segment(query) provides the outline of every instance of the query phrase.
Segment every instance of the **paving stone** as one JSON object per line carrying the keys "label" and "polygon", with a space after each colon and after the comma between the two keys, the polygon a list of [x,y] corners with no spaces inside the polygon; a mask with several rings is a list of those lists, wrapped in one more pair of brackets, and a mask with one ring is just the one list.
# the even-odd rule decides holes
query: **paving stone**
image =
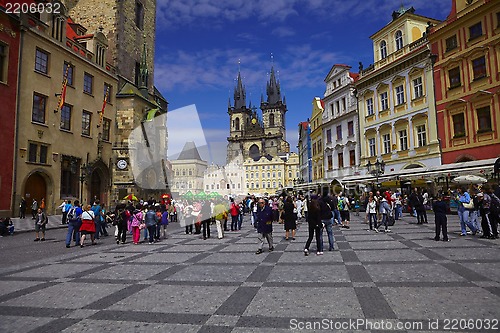
{"label": "paving stone", "polygon": [[49,278],[56,278],[69,277],[75,274],[78,274],[94,268],[96,268],[91,265],[87,264],[53,264],[13,274],[7,276],[17,277],[40,278],[46,277]]}
{"label": "paving stone", "polygon": [[26,313],[26,317],[5,315],[0,315],[0,332],[28,332],[32,330],[54,321],[54,318],[40,317],[33,317]]}
{"label": "paving stone", "polygon": [[216,264],[212,265],[199,265],[187,267],[181,271],[170,276],[166,280],[196,281],[242,282],[245,281],[254,270],[256,266],[245,266],[241,265],[237,266],[233,265],[229,266],[222,264]]}
{"label": "paving stone", "polygon": [[211,254],[207,257],[197,262],[199,263],[216,264],[255,264],[260,263],[264,260],[265,256],[260,255],[256,255],[252,252],[244,253],[236,253],[220,252]]}
{"label": "paving stone", "polygon": [[436,264],[421,263],[411,264],[401,263],[397,265],[377,264],[368,264],[365,266],[368,273],[375,282],[381,281],[392,282],[408,282],[406,281],[418,282],[461,281],[467,281],[463,277],[451,271],[440,265]]}
{"label": "paving stone", "polygon": [[237,287],[228,286],[226,287],[214,287],[206,286],[202,287],[196,286],[186,286],[185,288],[174,286],[165,285],[160,288],[157,286],[151,286],[117,302],[108,309],[113,310],[126,311],[128,310],[167,313],[181,313],[214,314],[223,302],[233,294]]}
{"label": "paving stone", "polygon": [[109,279],[116,279],[118,280],[122,279],[127,280],[132,277],[137,281],[148,279],[157,274],[165,270],[171,266],[169,265],[162,266],[156,265],[129,265],[122,265],[114,266],[106,268],[94,273],[86,275],[86,278]]}
{"label": "paving stone", "polygon": [[199,254],[197,253],[155,253],[151,254],[146,254],[134,260],[129,262],[142,262],[162,264],[169,263],[179,263],[184,262],[189,259],[193,258]]}
{"label": "paving stone", "polygon": [[[357,318],[363,316],[361,308],[353,288],[322,288],[312,287],[295,289],[270,287],[262,287],[247,308],[243,315],[248,316],[279,317],[305,318],[337,318],[352,317]],[[317,304],[330,304],[326,308]],[[335,304],[333,307],[331,301],[335,299]]]}
{"label": "paving stone", "polygon": [[36,304],[37,307],[50,308],[73,309],[77,309],[95,302],[114,292],[127,287],[122,285],[108,284],[73,283],[62,283],[14,299],[9,300],[3,303],[4,305],[21,306],[28,304]]}
{"label": "paving stone", "polygon": [[114,320],[94,320],[87,319],[79,322],[61,331],[64,333],[96,332],[112,332],[133,333],[138,332],[142,333],[165,332],[194,333],[198,332],[201,326],[199,325],[191,325],[147,322],[118,321]]}
{"label": "paving stone", "polygon": [[313,284],[317,282],[349,282],[349,277],[346,268],[342,266],[325,266],[320,270],[316,270],[312,271],[302,266],[290,266],[278,265],[273,268],[267,279],[270,282],[307,282]]}
{"label": "paving stone", "polygon": [[427,257],[418,252],[411,249],[401,249],[396,251],[392,250],[357,250],[356,253],[360,261],[364,263],[378,262],[385,261],[403,262],[412,261],[430,261]]}
{"label": "paving stone", "polygon": [[35,286],[39,285],[44,283],[43,282],[31,281],[0,281],[0,296],[1,296],[15,292],[34,286]]}
{"label": "paving stone", "polygon": [[451,288],[443,287],[437,292],[436,288],[431,287],[429,288],[380,288],[381,292],[387,300],[398,317],[410,319],[435,318],[447,319],[456,318],[498,318],[498,312],[499,298],[486,291],[481,288],[465,288],[461,287]]}

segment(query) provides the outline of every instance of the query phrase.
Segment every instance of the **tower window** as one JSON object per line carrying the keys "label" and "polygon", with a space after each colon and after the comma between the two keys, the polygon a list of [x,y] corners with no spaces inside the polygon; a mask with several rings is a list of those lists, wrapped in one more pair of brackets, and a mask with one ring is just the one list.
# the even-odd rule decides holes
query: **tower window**
{"label": "tower window", "polygon": [[275,125],[275,119],[274,114],[270,114],[269,119],[269,125],[270,127],[274,127]]}
{"label": "tower window", "polygon": [[239,131],[240,129],[240,122],[239,118],[236,118],[235,121],[235,125],[234,123],[235,129],[235,130]]}
{"label": "tower window", "polygon": [[143,29],[144,17],[144,8],[142,3],[138,2],[136,2],[135,11],[135,23],[138,28],[142,30]]}
{"label": "tower window", "polygon": [[138,62],[136,62],[135,67],[135,84],[138,88],[139,85],[140,77],[140,63]]}

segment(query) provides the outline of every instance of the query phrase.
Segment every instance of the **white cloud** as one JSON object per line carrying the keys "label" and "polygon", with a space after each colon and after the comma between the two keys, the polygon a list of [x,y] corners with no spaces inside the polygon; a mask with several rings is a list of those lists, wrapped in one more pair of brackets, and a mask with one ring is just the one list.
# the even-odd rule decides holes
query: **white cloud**
{"label": "white cloud", "polygon": [[284,26],[280,26],[282,27],[275,28],[271,33],[276,36],[281,38],[295,35],[295,31],[292,29]]}

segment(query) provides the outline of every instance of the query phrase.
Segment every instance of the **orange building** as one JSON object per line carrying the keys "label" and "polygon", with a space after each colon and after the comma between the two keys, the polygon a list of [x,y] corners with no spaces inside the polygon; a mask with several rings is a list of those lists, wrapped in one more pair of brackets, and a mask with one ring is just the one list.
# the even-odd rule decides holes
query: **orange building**
{"label": "orange building", "polygon": [[432,54],[435,59],[434,70],[435,94],[439,137],[442,151],[442,164],[479,160],[492,159],[500,156],[500,106],[499,102],[500,86],[500,1],[486,0],[452,0],[451,12],[445,21],[432,28],[428,36]]}

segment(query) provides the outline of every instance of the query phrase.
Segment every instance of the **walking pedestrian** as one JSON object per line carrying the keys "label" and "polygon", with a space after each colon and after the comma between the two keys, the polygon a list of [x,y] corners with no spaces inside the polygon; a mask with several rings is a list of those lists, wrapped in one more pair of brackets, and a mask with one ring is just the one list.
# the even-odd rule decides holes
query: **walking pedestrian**
{"label": "walking pedestrian", "polygon": [[295,213],[297,209],[295,204],[294,204],[292,196],[288,196],[284,204],[283,215],[284,213],[284,219],[285,239],[288,240],[289,238],[289,234],[291,229],[291,234],[292,240],[295,240],[296,228],[297,227],[296,222],[296,213]]}
{"label": "walking pedestrian", "polygon": [[458,202],[458,206],[457,211],[459,217],[461,228],[461,236],[467,236],[466,225],[470,229],[473,235],[475,235],[477,231],[474,225],[470,222],[469,218],[470,212],[474,207],[473,201],[468,192],[463,188],[461,187],[457,189],[458,194],[456,198]]}
{"label": "walking pedestrian", "polygon": [[372,192],[370,192],[370,194],[368,198],[367,208],[367,212],[369,225],[369,231],[374,231],[378,232],[377,225],[377,204]]}
{"label": "walking pedestrian", "polygon": [[442,199],[442,195],[438,195],[437,200],[433,204],[433,209],[435,216],[435,236],[434,240],[439,242],[440,238],[441,232],[443,236],[443,241],[449,241],[448,237],[447,228],[447,215],[446,217],[447,208],[446,203]]}
{"label": "walking pedestrian", "polygon": [[82,248],[84,247],[86,235],[89,235],[91,239],[92,245],[96,245],[95,236],[96,231],[95,218],[94,212],[90,209],[93,208],[89,205],[84,207],[83,212],[81,216],[82,222],[80,228],[81,237],[80,238],[80,247]]}
{"label": "walking pedestrian", "polygon": [[161,215],[160,229],[158,233],[158,236],[159,238],[161,233],[162,236],[161,237],[164,239],[168,238],[167,237],[167,232],[166,234],[168,223],[169,225],[169,216],[173,216],[171,215],[170,215],[168,210],[165,210]]}
{"label": "walking pedestrian", "polygon": [[74,201],[74,206],[69,207],[67,214],[67,218],[68,228],[66,238],[66,248],[70,248],[72,239],[74,240],[76,245],[80,245],[80,236],[81,218],[83,211],[80,206],[78,200]]}
{"label": "walking pedestrian", "polygon": [[381,202],[379,206],[379,212],[381,213],[382,217],[381,225],[384,225],[385,229],[383,231],[387,233],[392,231],[388,228],[388,217],[390,213],[391,215],[391,209],[385,196],[383,196]]}
{"label": "walking pedestrian", "polygon": [[25,216],[27,205],[26,201],[24,197],[21,198],[20,207],[20,217],[21,219],[25,219],[27,217]]}
{"label": "walking pedestrian", "polygon": [[119,244],[121,240],[121,244],[126,244],[126,238],[127,232],[128,222],[131,216],[130,212],[129,211],[124,204],[120,204],[116,206],[115,211],[115,216],[117,229],[118,229],[116,242]]}
{"label": "walking pedestrian", "polygon": [[219,200],[214,207],[214,212],[218,237],[218,239],[222,239],[224,236],[223,224],[224,214],[226,210],[226,209],[222,201]]}
{"label": "walking pedestrian", "polygon": [[156,228],[156,226],[158,222],[158,218],[155,211],[154,212],[153,206],[149,205],[146,213],[144,217],[144,219],[146,226],[148,230],[149,238],[149,244],[153,244],[155,240]]}
{"label": "walking pedestrian", "polygon": [[257,227],[259,246],[255,254],[259,254],[263,253],[264,238],[268,241],[269,248],[269,252],[272,252],[274,250],[272,233],[273,231],[273,210],[269,207],[269,203],[265,199],[261,198],[258,202],[257,221]]}
{"label": "walking pedestrian", "polygon": [[201,211],[201,219],[202,227],[203,239],[205,240],[210,237],[210,233],[211,215],[211,211],[210,202],[206,201],[205,202],[201,204],[203,205]]}
{"label": "walking pedestrian", "polygon": [[35,198],[34,197],[31,205],[32,218],[33,220],[36,219],[37,214],[38,210],[38,204]]}
{"label": "walking pedestrian", "polygon": [[320,204],[317,198],[315,198],[306,203],[309,207],[308,208],[308,214],[307,218],[309,235],[305,245],[304,251],[304,255],[308,256],[309,252],[309,248],[311,243],[314,236],[316,237],[316,247],[317,255],[323,255],[323,249],[322,238],[321,236],[323,228],[321,217],[321,209]]}
{"label": "walking pedestrian", "polygon": [[239,211],[238,207],[235,202],[233,198],[231,198],[230,201],[230,212],[229,210],[231,217],[231,231],[237,231],[238,223],[238,217]]}
{"label": "walking pedestrian", "polygon": [[[322,226],[326,228],[329,244],[329,251],[333,251],[334,249],[333,221],[333,215],[332,210],[333,202],[328,194],[328,190],[324,190],[322,197],[319,199],[320,209],[320,214]],[[321,247],[320,254],[322,254],[323,250],[323,244]],[[322,236],[322,233],[319,235]]]}
{"label": "walking pedestrian", "polygon": [[[35,229],[36,237],[34,241],[45,241],[45,237],[46,225],[48,223],[48,219],[45,213],[41,208],[38,208],[37,213],[35,220]],[[43,238],[38,237],[41,231],[42,237]]]}

